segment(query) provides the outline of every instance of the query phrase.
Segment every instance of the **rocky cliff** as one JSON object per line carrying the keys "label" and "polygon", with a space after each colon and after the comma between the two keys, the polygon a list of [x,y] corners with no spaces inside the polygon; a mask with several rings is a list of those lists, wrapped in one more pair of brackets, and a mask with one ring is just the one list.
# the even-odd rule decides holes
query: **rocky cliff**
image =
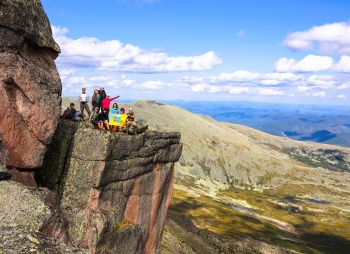
{"label": "rocky cliff", "polygon": [[0,163],[0,253],[159,253],[168,207],[171,201],[174,176],[174,163],[179,160],[182,150],[179,132],[153,132],[141,133],[145,129],[139,130],[139,135],[131,136],[97,130],[90,124],[59,120],[61,104],[61,83],[54,61],[60,51],[59,47],[53,39],[50,24],[39,0],[0,0],[0,7]]}
{"label": "rocky cliff", "polygon": [[172,188],[174,177],[174,162],[179,160],[182,149],[180,142],[180,134],[175,132],[151,132],[133,136],[100,131],[92,128],[90,124],[78,123],[62,120],[54,137],[44,161],[44,165],[37,175],[38,182],[55,190],[60,196],[60,207],[66,220],[68,236],[73,245],[90,249],[94,252],[101,253],[106,250],[112,253],[159,253],[160,245],[168,207],[172,197]]}
{"label": "rocky cliff", "polygon": [[[182,149],[180,142],[180,134],[176,132],[150,132],[133,136],[102,131],[93,128],[90,124],[73,122],[66,120],[61,120],[45,157],[43,167],[36,172],[36,179],[38,184],[46,187],[37,188],[24,186],[14,181],[0,181],[0,227],[4,227],[7,233],[0,237],[7,238],[11,228],[20,232],[41,232],[47,236],[36,235],[44,240],[37,241],[45,247],[49,245],[45,239],[49,236],[59,240],[67,246],[73,246],[72,251],[81,250],[87,250],[91,253],[159,253],[167,212],[172,196],[172,189],[174,178],[174,162],[178,161],[181,155]],[[7,250],[16,245],[16,240],[4,241],[0,247]],[[30,237],[37,239],[34,235]],[[18,239],[17,244],[22,240]]]}
{"label": "rocky cliff", "polygon": [[0,112],[1,118],[0,127],[3,137],[2,141],[10,155],[6,165],[20,169],[33,169],[41,167],[47,145],[51,140],[56,128],[60,112],[61,92],[61,81],[54,62],[60,51],[59,47],[53,39],[49,21],[39,1],[33,0],[22,1],[18,0],[1,0],[0,5],[0,98],[1,105]]}

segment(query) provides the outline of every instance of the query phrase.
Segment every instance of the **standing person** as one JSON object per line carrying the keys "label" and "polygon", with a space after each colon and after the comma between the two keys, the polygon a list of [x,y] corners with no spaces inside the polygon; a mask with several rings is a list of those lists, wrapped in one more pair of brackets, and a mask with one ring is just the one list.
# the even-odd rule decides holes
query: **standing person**
{"label": "standing person", "polygon": [[108,117],[108,113],[107,113],[105,108],[103,108],[102,107],[101,112],[99,115],[99,125],[98,125],[100,129],[107,130],[105,129],[109,130],[109,124]]}
{"label": "standing person", "polygon": [[[113,115],[116,115],[120,114],[119,107],[118,109],[118,104],[116,103],[114,103],[112,107],[110,116],[109,119],[110,117],[110,122],[111,122]],[[113,129],[113,131],[117,132],[118,128],[118,126],[114,126]]]}
{"label": "standing person", "polygon": [[119,108],[117,103],[114,103],[111,110],[111,115],[116,114],[120,114]]}
{"label": "standing person", "polygon": [[99,93],[97,89],[96,90],[95,88],[94,93],[92,97],[92,107],[94,110],[97,106],[99,109],[99,101],[100,97]]}
{"label": "standing person", "polygon": [[98,95],[99,93],[100,97],[98,101],[98,106],[101,107],[102,105],[103,100],[106,98],[106,93],[103,86],[101,86],[99,92],[98,90]]}
{"label": "standing person", "polygon": [[129,127],[131,124],[134,128],[134,135],[138,134],[137,133],[137,125],[135,121],[134,122],[135,116],[135,112],[134,114],[132,107],[131,109],[130,107],[129,112],[127,115],[126,132],[127,135],[128,133]]}
{"label": "standing person", "polygon": [[80,108],[81,113],[82,111],[82,116],[84,112],[84,110],[85,108],[88,113],[90,119],[90,117],[91,113],[88,105],[89,97],[86,93],[86,88],[84,87],[82,88],[82,92],[79,96]]}
{"label": "standing person", "polygon": [[107,115],[109,114],[109,106],[111,101],[120,97],[120,95],[119,95],[116,97],[110,99],[110,95],[108,93],[106,97],[102,102],[102,109],[106,109]]}

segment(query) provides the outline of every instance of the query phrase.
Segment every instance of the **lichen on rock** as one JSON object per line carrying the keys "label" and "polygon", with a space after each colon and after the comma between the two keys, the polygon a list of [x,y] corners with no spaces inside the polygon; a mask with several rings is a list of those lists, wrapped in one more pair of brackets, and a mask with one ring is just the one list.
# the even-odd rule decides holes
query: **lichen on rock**
{"label": "lichen on rock", "polygon": [[[180,144],[180,133],[172,132],[150,132],[138,135],[132,136],[93,129],[89,124],[60,120],[56,133],[45,157],[43,168],[38,171],[38,182],[51,188],[59,193],[61,199],[60,206],[67,221],[67,231],[70,239],[74,245],[83,248],[88,248],[93,251],[108,250],[113,252],[117,247],[109,239],[123,239],[124,244],[118,247],[121,251],[127,246],[139,249],[136,253],[158,253],[166,217],[167,210],[172,196],[172,187],[174,176],[174,162],[179,160],[182,150],[182,144]],[[116,225],[126,220],[134,224],[116,231]],[[64,166],[57,167],[57,160]]]}

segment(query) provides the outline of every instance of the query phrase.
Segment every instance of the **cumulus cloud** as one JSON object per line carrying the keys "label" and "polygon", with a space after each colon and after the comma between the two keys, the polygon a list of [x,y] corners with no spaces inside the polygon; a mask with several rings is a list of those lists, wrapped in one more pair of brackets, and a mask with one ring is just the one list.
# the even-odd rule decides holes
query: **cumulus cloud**
{"label": "cumulus cloud", "polygon": [[225,91],[229,92],[231,94],[237,94],[248,93],[252,92],[251,89],[252,88],[246,87],[237,87],[227,86],[225,89]]}
{"label": "cumulus cloud", "polygon": [[345,98],[347,96],[343,95],[339,95],[336,97],[341,98]]}
{"label": "cumulus cloud", "polygon": [[327,24],[320,26],[315,26],[306,31],[301,31],[288,34],[282,44],[284,46],[296,51],[304,50],[315,50],[317,47],[319,51],[328,54],[338,54],[345,55],[350,54],[350,22],[341,22],[339,23]]}
{"label": "cumulus cloud", "polygon": [[121,72],[148,73],[174,72],[195,71],[200,71],[209,70],[222,63],[222,59],[217,56],[213,51],[208,52],[198,56],[192,56],[186,57],[184,56],[172,57],[165,53],[159,53],[145,50],[130,44],[123,45],[119,40],[101,41],[96,38],[83,37],[75,40],[66,36],[69,29],[52,26],[53,31],[53,35],[56,41],[60,46],[62,52],[57,60],[57,65],[66,68],[78,67],[83,68],[94,68],[98,70]]}
{"label": "cumulus cloud", "polygon": [[326,96],[326,92],[322,91],[318,91],[320,92],[313,93],[312,96],[316,97],[320,97],[324,98]]}
{"label": "cumulus cloud", "polygon": [[228,84],[247,85],[253,85],[274,86],[286,84],[293,82],[301,82],[305,79],[303,75],[296,75],[292,73],[270,73],[266,74],[254,73],[247,71],[236,71],[232,73],[223,73],[219,75],[206,78],[200,78],[196,77],[186,76],[180,79],[182,83],[183,82],[191,84],[198,83],[221,84],[230,85]]}
{"label": "cumulus cloud", "polygon": [[340,60],[337,64],[334,65],[332,69],[337,72],[339,72],[350,73],[350,57],[348,56],[342,56]]}
{"label": "cumulus cloud", "polygon": [[161,89],[165,87],[166,85],[166,83],[164,83],[161,81],[147,81],[149,82],[145,82],[141,84],[141,87],[145,89]]}
{"label": "cumulus cloud", "polygon": [[318,86],[316,87],[330,88],[334,88],[334,86],[336,83],[335,79],[334,81],[334,76],[328,75],[310,75],[312,76],[308,77],[307,82],[309,85]]}
{"label": "cumulus cloud", "polygon": [[[242,94],[247,95],[270,96],[312,96],[322,98],[326,97],[326,92],[331,91],[332,93],[342,91],[341,94],[346,93],[350,88],[350,75],[339,76],[327,75],[315,75],[305,76],[304,74],[282,73],[253,73],[246,71],[237,71],[232,73],[222,73],[216,76],[203,77],[187,76],[169,82],[165,82],[161,80],[151,80],[141,82],[126,75],[120,75],[116,73],[111,73],[103,75],[86,76],[85,73],[77,73],[71,72],[71,75],[65,78],[64,82],[65,92],[69,88],[70,91],[79,92],[82,86],[92,89],[103,85],[109,90],[125,88],[133,89],[142,92],[153,92],[162,90],[168,93],[174,91],[188,93],[216,93],[238,95]],[[69,75],[69,70],[62,70]]]}
{"label": "cumulus cloud", "polygon": [[298,61],[295,59],[290,58],[292,59],[283,58],[279,60],[275,63],[273,67],[274,71],[281,72],[315,72],[327,70],[333,67],[334,61],[332,57],[325,56],[321,56],[309,55],[305,57],[302,60]]}
{"label": "cumulus cloud", "polygon": [[260,88],[259,90],[259,94],[262,95],[284,95],[285,93],[285,92],[278,90],[280,89],[266,88]]}

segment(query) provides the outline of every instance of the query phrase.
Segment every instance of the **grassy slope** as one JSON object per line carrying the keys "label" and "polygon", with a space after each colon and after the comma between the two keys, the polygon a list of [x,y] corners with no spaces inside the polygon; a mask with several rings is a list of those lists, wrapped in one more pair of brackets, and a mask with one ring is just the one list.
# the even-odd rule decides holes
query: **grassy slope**
{"label": "grassy slope", "polygon": [[[349,221],[350,199],[349,173],[350,149],[327,145],[294,141],[269,135],[245,126],[221,123],[202,115],[196,115],[175,106],[148,100],[127,104],[120,103],[119,107],[133,107],[136,114],[136,119],[149,124],[152,130],[181,131],[184,150],[180,161],[176,166],[176,183],[174,187],[174,197],[169,212],[191,217],[197,226],[209,229],[227,238],[234,239],[249,237],[286,248],[308,253],[337,253],[349,245],[350,237]],[[331,202],[331,204],[316,204],[308,202],[309,198]],[[280,229],[281,225],[285,229],[299,233],[297,235]],[[73,99],[63,100],[65,106]]]}

